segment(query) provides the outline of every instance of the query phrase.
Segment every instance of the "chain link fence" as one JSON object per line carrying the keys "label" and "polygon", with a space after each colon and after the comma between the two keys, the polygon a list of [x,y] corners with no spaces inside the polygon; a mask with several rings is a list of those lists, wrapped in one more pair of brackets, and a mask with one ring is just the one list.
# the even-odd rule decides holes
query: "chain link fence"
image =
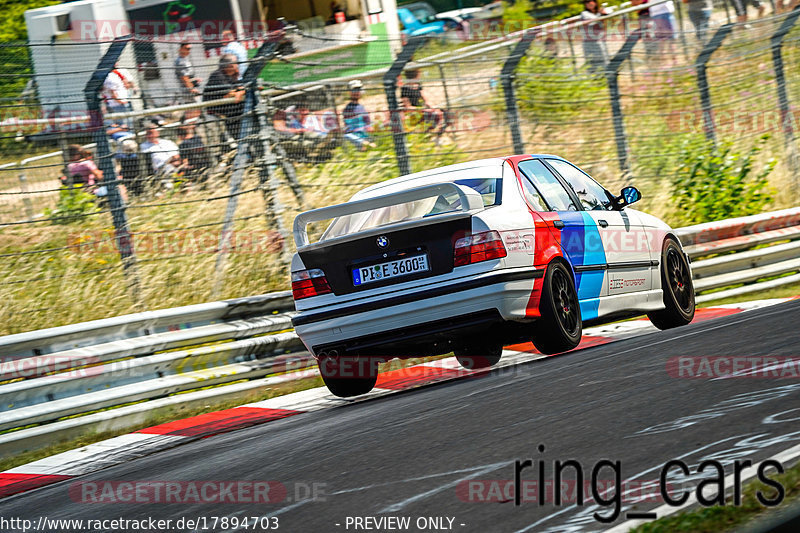
{"label": "chain link fence", "polygon": [[[748,166],[776,165],[769,177],[773,208],[797,202],[796,130],[800,95],[797,9],[735,23],[735,14],[722,3],[712,12],[708,30],[696,31],[684,5],[676,5],[671,27],[642,13],[646,6],[625,7],[598,21],[565,20],[509,34],[500,26],[401,43],[373,38],[363,55],[342,53],[350,43],[330,43],[325,36],[300,33],[304,48],[315,51],[334,44],[336,53],[312,56],[295,49],[290,31],[273,32],[242,41],[248,59],[226,56],[219,41],[129,38],[106,42],[0,43],[3,70],[0,74],[0,321],[4,334],[131,312],[265,292],[286,287],[287,262],[294,247],[288,229],[295,214],[303,210],[345,201],[360,188],[395,176],[447,164],[520,152],[558,154],[579,164],[612,190],[632,181],[645,193],[644,209],[669,218],[676,194],[676,171],[719,146],[727,158],[759,147]],[[335,67],[346,75],[302,84],[293,83],[293,72],[327,72]],[[375,51],[389,46],[399,50],[394,61]],[[727,202],[741,201],[733,188]]]}

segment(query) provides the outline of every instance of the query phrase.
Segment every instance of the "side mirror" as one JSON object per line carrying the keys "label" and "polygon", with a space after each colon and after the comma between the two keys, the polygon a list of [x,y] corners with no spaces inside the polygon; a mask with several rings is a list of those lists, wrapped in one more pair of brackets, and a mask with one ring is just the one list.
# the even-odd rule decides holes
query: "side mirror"
{"label": "side mirror", "polygon": [[621,195],[615,198],[615,205],[617,209],[621,209],[626,206],[630,204],[634,203],[641,199],[641,195],[640,191],[636,188],[632,186],[627,186],[621,190]]}

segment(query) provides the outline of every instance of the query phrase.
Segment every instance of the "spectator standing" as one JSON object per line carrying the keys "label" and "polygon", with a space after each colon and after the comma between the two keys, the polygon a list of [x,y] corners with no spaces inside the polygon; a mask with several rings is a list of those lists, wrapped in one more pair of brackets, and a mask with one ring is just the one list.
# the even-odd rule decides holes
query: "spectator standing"
{"label": "spectator standing", "polygon": [[440,109],[431,107],[427,102],[422,92],[422,87],[419,80],[420,72],[418,69],[413,69],[406,72],[406,76],[407,80],[401,89],[400,96],[404,107],[408,110],[422,110],[422,121],[428,126],[426,131],[430,132],[439,128],[436,135],[441,135],[444,131],[446,124],[444,118],[444,111]]}
{"label": "spectator standing", "polygon": [[703,44],[706,40],[706,33],[709,27],[709,22],[711,18],[713,10],[713,4],[712,0],[684,0],[688,5],[688,15],[695,29],[697,39]]}
{"label": "spectator standing", "polygon": [[607,14],[606,10],[600,8],[597,0],[584,0],[584,10],[580,16],[582,21],[596,21],[584,25],[583,48],[586,62],[591,73],[603,73],[608,60],[608,55],[605,42],[605,26],[604,21],[596,20]]}
{"label": "spectator standing", "polygon": [[[115,113],[131,111],[132,107],[130,99],[132,94],[135,90],[135,86],[132,76],[127,70],[119,68],[118,63],[113,70],[107,76],[103,84],[102,94],[108,113]],[[129,130],[133,130],[131,119],[125,119],[124,121]]]}
{"label": "spectator standing", "polygon": [[209,113],[223,118],[229,134],[238,140],[244,104],[245,90],[243,86],[239,84],[239,71],[236,57],[232,54],[225,54],[220,59],[219,68],[210,75],[203,91],[203,101],[212,101],[227,98],[236,98],[236,103],[213,106],[208,108]]}
{"label": "spectator standing", "polygon": [[[759,18],[764,16],[765,11],[765,7],[760,0],[732,0],[733,7],[737,15],[737,22],[742,23],[746,23],[748,19],[747,10],[748,5],[751,5],[757,9]],[[778,11],[777,5],[775,5],[774,13]],[[746,25],[744,27],[749,29],[752,26]]]}
{"label": "spectator standing", "polygon": [[343,110],[343,117],[345,125],[345,132],[344,136],[348,141],[352,143],[360,150],[365,150],[368,146],[373,147],[377,146],[370,139],[369,133],[372,129],[370,116],[366,109],[359,101],[362,95],[363,85],[360,80],[353,80],[348,83],[348,87],[350,92],[350,100]]}
{"label": "spectator standing", "polygon": [[146,140],[141,145],[141,149],[142,153],[150,154],[150,160],[152,167],[153,174],[169,174],[177,170],[181,163],[179,148],[174,142],[168,139],[160,138],[159,128],[156,125],[152,124],[147,127],[146,136]]}
{"label": "spectator standing", "polygon": [[248,56],[246,48],[236,40],[232,30],[224,30],[222,34],[222,41],[225,45],[221,52],[222,55],[231,54],[235,56],[239,64],[238,73],[240,77],[245,75],[248,65]]}
{"label": "spectator standing", "polygon": [[174,61],[175,72],[180,88],[179,96],[181,103],[192,103],[196,102],[200,92],[198,88],[200,84],[200,80],[196,75],[190,57],[192,45],[188,42],[182,42],[178,51],[178,56]]}
{"label": "spectator standing", "polygon": [[[647,56],[651,57],[656,55],[658,51],[658,42],[655,33],[655,25],[651,17],[650,8],[638,10],[637,14],[639,22],[639,27],[642,33],[642,38]],[[645,4],[650,0],[632,0],[632,5],[636,6]]]}
{"label": "spectator standing", "polygon": [[676,55],[674,45],[674,41],[676,37],[676,29],[677,25],[674,13],[675,9],[674,3],[671,1],[655,5],[649,8],[650,15],[655,25],[655,34],[659,44],[659,52],[660,58],[668,58],[671,63],[674,63]]}

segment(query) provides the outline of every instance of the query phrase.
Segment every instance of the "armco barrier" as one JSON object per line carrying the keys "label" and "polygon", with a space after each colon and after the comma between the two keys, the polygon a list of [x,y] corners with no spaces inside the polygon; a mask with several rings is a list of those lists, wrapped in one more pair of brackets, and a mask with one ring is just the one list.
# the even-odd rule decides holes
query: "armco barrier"
{"label": "armco barrier", "polygon": [[[275,382],[291,379],[285,376],[266,377],[311,366],[314,362],[290,327],[293,305],[290,291],[142,313],[0,337],[0,431],[15,430],[0,435],[0,456],[10,455],[92,431],[120,430],[142,423],[155,409],[202,406],[211,402],[244,398]],[[800,282],[800,207],[776,212],[680,228],[675,231],[693,261],[692,268],[699,302]]]}

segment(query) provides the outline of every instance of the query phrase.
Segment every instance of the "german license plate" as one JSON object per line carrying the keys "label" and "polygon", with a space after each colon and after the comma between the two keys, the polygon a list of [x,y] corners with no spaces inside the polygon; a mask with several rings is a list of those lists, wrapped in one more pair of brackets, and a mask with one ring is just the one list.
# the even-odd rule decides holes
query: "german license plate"
{"label": "german license plate", "polygon": [[408,257],[374,265],[352,269],[353,282],[354,286],[359,286],[388,279],[410,275],[415,273],[424,272],[429,270],[428,258],[426,254]]}

